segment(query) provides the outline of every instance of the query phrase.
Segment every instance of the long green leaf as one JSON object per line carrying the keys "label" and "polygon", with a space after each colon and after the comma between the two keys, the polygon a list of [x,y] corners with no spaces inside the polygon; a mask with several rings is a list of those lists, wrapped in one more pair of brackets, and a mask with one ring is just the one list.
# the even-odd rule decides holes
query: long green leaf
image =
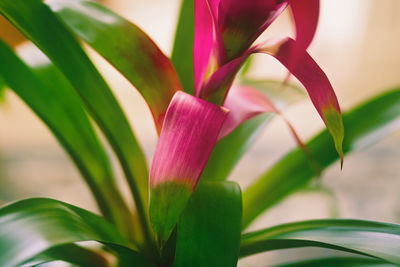
{"label": "long green leaf", "polygon": [[142,150],[138,144],[127,120],[117,101],[108,86],[93,65],[77,41],[44,3],[40,0],[27,0],[23,1],[4,0],[0,2],[0,12],[17,27],[20,31],[40,48],[63,73],[71,83],[82,98],[92,116],[107,138],[120,161],[133,195],[143,231],[147,240],[151,240],[151,235],[146,210],[148,177],[147,165]]}
{"label": "long green leaf", "polygon": [[187,266],[236,266],[238,257],[238,252],[240,240],[241,218],[241,193],[240,188],[236,183],[230,182],[207,182],[198,186],[183,214],[177,226],[177,243],[174,267]]}
{"label": "long green leaf", "polygon": [[[19,201],[0,209],[0,261],[3,267],[16,266],[47,250],[60,245],[84,241],[95,241],[113,244],[128,248],[129,244],[113,226],[101,217],[82,209],[56,200],[41,198],[36,198]],[[129,250],[131,257],[139,262],[143,261],[142,257],[133,250]]]}
{"label": "long green leaf", "polygon": [[176,29],[175,37],[172,55],[172,61],[174,66],[177,71],[182,83],[184,91],[190,94],[194,94],[194,80],[193,57],[194,29],[194,0],[182,0],[180,13],[178,23]]}
{"label": "long green leaf", "polygon": [[105,267],[109,266],[105,257],[104,257],[99,253],[75,244],[70,243],[63,245],[53,247],[48,250],[25,262],[24,261],[24,266],[39,266],[42,264],[51,262],[56,261],[61,261],[70,263],[76,265],[80,266],[95,267]]}
{"label": "long green leaf", "polygon": [[[313,168],[305,154],[300,149],[295,149],[284,157],[246,190],[243,195],[244,214],[243,219],[243,226],[246,227],[259,215],[264,211],[279,201],[285,196],[307,184],[315,175]],[[396,88],[386,93],[376,97],[367,102],[344,114],[343,118],[346,131],[343,146],[343,151],[346,154],[352,151],[364,148],[376,142],[394,130],[399,126],[400,106],[400,89]],[[324,130],[306,144],[321,169],[325,168],[339,159],[332,142],[329,137],[328,131]]]}
{"label": "long green leaf", "polygon": [[315,266],[332,267],[358,267],[356,266],[365,267],[393,267],[398,266],[378,259],[373,258],[357,257],[333,257],[329,258],[324,258],[308,260],[298,261],[284,264],[274,265],[274,267],[311,267]]}
{"label": "long green leaf", "polygon": [[[220,140],[214,148],[210,158],[202,175],[202,180],[223,180],[227,179],[229,175],[238,162],[251,147],[263,131],[265,127],[275,115],[271,113],[267,114],[262,114],[243,123],[228,135]],[[280,81],[268,80],[253,80],[247,79],[241,82],[244,85],[253,87],[259,90],[263,93],[280,109],[295,103],[304,98],[305,94],[296,86],[289,84],[286,88],[282,88],[282,84]]]}
{"label": "long green leaf", "polygon": [[341,250],[383,259],[391,263],[400,264],[400,225],[368,221],[354,220],[329,220],[320,220],[306,221],[279,225],[274,227],[246,234],[242,238],[240,254],[242,257],[261,252],[279,249],[305,247],[314,246]]}
{"label": "long green leaf", "polygon": [[[35,51],[26,55],[31,61],[31,67],[27,66],[13,51],[0,40],[0,56],[2,60],[0,67],[0,75],[9,86],[47,125],[68,153],[84,177],[96,200],[103,214],[114,223],[125,233],[130,233],[132,224],[129,211],[114,183],[110,165],[106,155],[83,108],[83,103],[68,82],[62,75],[47,59],[40,51]],[[32,60],[36,55],[36,59]]]}
{"label": "long green leaf", "polygon": [[170,101],[175,92],[181,89],[179,78],[171,62],[148,36],[135,25],[120,16],[97,3],[92,1],[82,0],[47,0],[46,2],[71,30],[87,43],[120,71],[139,91],[143,95],[153,114],[158,132],[160,130],[164,116]]}

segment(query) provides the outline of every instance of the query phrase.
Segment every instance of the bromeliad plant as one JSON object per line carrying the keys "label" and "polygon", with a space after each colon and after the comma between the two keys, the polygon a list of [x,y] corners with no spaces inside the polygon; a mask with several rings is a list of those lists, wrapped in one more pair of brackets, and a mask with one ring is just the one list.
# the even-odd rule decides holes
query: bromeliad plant
{"label": "bromeliad plant", "polygon": [[[328,78],[306,51],[314,36],[319,14],[319,1],[315,0],[194,0],[183,0],[171,61],[152,40],[135,25],[97,3],[85,0],[0,0],[0,13],[11,22],[47,56],[36,53],[40,60],[31,60],[23,53],[16,55],[4,42],[0,42],[0,77],[4,84],[18,94],[47,125],[71,157],[94,195],[102,216],[59,201],[48,199],[29,199],[16,202],[0,209],[0,261],[3,266],[34,265],[60,260],[83,266],[235,266],[239,258],[270,250],[314,246],[349,252],[353,255],[345,258],[314,259],[304,264],[400,264],[400,226],[386,223],[352,220],[319,220],[291,223],[241,235],[255,218],[288,194],[305,185],[321,170],[355,148],[374,142],[394,126],[393,122],[400,114],[400,89],[395,89],[362,105],[342,116],[337,99]],[[301,82],[327,129],[304,145],[289,124],[300,147],[292,151],[243,192],[236,183],[225,181],[233,168],[274,114],[280,114],[274,104],[291,102],[282,95],[295,90],[290,84],[285,91],[271,90],[280,87],[281,83],[244,79],[232,86],[234,79],[251,54],[272,55],[287,68],[289,72]],[[147,103],[152,114],[159,139],[149,172],[141,149],[118,102],[81,47],[75,36],[79,37],[107,60],[137,88]],[[108,158],[86,112],[99,127],[115,152],[123,170],[135,203],[134,212],[129,208],[116,186]],[[285,38],[254,44],[256,40],[287,7],[291,10],[296,32],[295,39]],[[97,241],[94,246],[81,241]]]}

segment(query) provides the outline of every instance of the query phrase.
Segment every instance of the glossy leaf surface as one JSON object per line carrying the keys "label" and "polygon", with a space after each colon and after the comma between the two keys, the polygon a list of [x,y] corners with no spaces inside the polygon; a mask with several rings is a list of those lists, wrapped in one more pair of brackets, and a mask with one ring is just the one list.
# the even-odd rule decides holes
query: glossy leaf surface
{"label": "glossy leaf surface", "polygon": [[390,267],[394,267],[398,265],[393,264],[377,259],[373,258],[351,257],[333,257],[331,258],[324,258],[308,260],[299,261],[283,264],[278,265],[274,265],[274,267],[310,267],[314,266],[335,267]]}
{"label": "glossy leaf surface", "polygon": [[180,82],[176,72],[170,61],[150,38],[140,29],[135,25],[99,4],[92,1],[80,0],[47,0],[46,2],[68,26],[71,30],[106,59],[132,83],[142,95],[146,101],[153,115],[158,133],[161,129],[162,123],[169,103],[177,90],[181,90]]}
{"label": "glossy leaf surface", "polygon": [[129,233],[131,221],[128,209],[114,184],[113,177],[107,157],[89,120],[79,97],[64,77],[48,60],[41,52],[34,49],[20,50],[25,58],[29,59],[31,67],[27,65],[9,48],[0,40],[0,56],[2,60],[0,67],[0,75],[8,85],[44,122],[53,133],[77,166],[92,192],[103,214],[110,220],[118,225],[124,233]]}
{"label": "glossy leaf surface", "polygon": [[[90,241],[90,240],[129,247],[129,244],[113,226],[101,217],[82,209],[56,200],[40,198],[34,198],[20,201],[1,208],[0,211],[0,251],[1,249],[0,260],[4,267],[9,266],[16,266],[45,251],[55,246],[83,241]],[[130,249],[132,259],[143,260],[140,255]]]}
{"label": "glossy leaf surface", "polygon": [[182,0],[181,6],[180,13],[176,30],[171,60],[178,74],[181,81],[182,85],[184,91],[190,94],[194,94],[194,73],[193,60],[194,28],[194,0]]}
{"label": "glossy leaf surface", "polygon": [[80,46],[78,42],[59,20],[43,2],[39,0],[16,1],[12,0],[1,0],[0,5],[0,12],[9,20],[27,37],[40,48],[63,73],[81,97],[91,115],[104,133],[114,150],[121,164],[133,195],[143,231],[148,240],[150,239],[150,231],[146,214],[148,177],[147,165],[142,151],[125,116],[112,92]]}
{"label": "glossy leaf surface", "polygon": [[305,247],[314,246],[346,251],[379,258],[395,264],[400,264],[400,225],[390,224],[370,221],[352,220],[331,220],[316,220],[285,224],[246,234],[242,238],[241,249],[240,256],[246,256],[261,252],[279,249]]}
{"label": "glossy leaf surface", "polygon": [[[300,188],[308,183],[316,175],[306,156],[300,149],[295,149],[284,157],[247,189],[243,192],[243,201],[244,209],[243,226],[245,227],[259,215],[264,211],[279,201],[288,194]],[[343,115],[343,119],[346,131],[346,137],[343,144],[343,150],[345,154],[355,150],[362,149],[376,142],[399,127],[400,109],[400,89],[398,88],[376,97],[348,112]],[[306,144],[308,148],[320,167],[324,169],[339,159],[331,139],[326,129],[312,139]]]}
{"label": "glossy leaf surface", "polygon": [[185,210],[181,217],[177,227],[177,244],[174,267],[180,267],[191,266],[195,267],[210,266],[236,266],[238,257],[240,239],[241,223],[241,193],[240,188],[236,183],[230,182],[206,182],[200,184],[196,189]]}

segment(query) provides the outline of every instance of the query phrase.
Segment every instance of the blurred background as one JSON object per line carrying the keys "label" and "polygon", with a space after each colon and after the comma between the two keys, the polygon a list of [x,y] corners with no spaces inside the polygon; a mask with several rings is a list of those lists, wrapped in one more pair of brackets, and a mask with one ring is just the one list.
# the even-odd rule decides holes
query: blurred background
{"label": "blurred background", "polygon": [[[347,110],[363,100],[400,84],[400,52],[398,48],[400,40],[400,2],[396,0],[334,0],[322,0],[320,22],[316,37],[309,51],[327,74],[335,89],[343,110]],[[324,173],[323,178],[308,189],[298,192],[276,206],[252,225],[253,229],[296,220],[337,216],[347,218],[357,218],[400,223],[400,127],[397,131],[369,149],[347,156],[342,172],[338,164],[334,164]],[[4,102],[0,103],[0,205],[13,200],[30,197],[51,197],[95,211],[94,202],[74,166],[55,139],[34,114],[12,92],[6,91]],[[103,3],[138,25],[156,41],[165,53],[170,55],[180,0],[110,0]],[[127,81],[93,51],[88,51],[119,99],[150,162],[157,140],[151,117],[142,98]],[[244,187],[296,145],[282,120],[275,119],[230,176]],[[322,122],[308,99],[285,110],[286,116],[293,124],[302,138],[306,140],[323,128]],[[275,60],[265,56],[257,56],[249,74],[253,78],[266,78],[283,79],[287,73]],[[288,14],[283,14],[259,40],[275,36],[293,35]],[[18,45],[25,39],[0,17],[0,36],[10,44]],[[268,253],[264,255],[249,258],[241,262],[240,266],[260,266],[262,262],[279,260],[279,253]],[[119,167],[115,161],[114,167],[119,173]]]}

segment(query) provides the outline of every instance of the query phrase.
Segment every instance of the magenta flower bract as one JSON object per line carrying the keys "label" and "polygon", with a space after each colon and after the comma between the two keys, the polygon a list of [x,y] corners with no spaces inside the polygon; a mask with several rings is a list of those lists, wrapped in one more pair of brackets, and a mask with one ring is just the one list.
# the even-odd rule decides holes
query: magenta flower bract
{"label": "magenta flower bract", "polygon": [[[161,246],[167,239],[184,209],[191,194],[195,188],[216,142],[228,134],[243,122],[263,112],[279,113],[264,95],[251,87],[235,87],[230,91],[231,86],[238,71],[251,54],[260,53],[271,55],[286,67],[290,73],[300,81],[307,91],[313,104],[333,137],[337,151],[342,157],[343,126],[339,105],[331,84],[323,71],[306,51],[315,34],[319,13],[319,0],[246,0],[195,0],[195,29],[193,62],[195,97],[178,91],[170,104],[164,120],[158,145],[153,160],[150,173],[150,216]],[[254,42],[261,34],[289,5],[296,30],[296,39],[282,38],[252,46]],[[301,147],[301,142],[290,126]]]}

